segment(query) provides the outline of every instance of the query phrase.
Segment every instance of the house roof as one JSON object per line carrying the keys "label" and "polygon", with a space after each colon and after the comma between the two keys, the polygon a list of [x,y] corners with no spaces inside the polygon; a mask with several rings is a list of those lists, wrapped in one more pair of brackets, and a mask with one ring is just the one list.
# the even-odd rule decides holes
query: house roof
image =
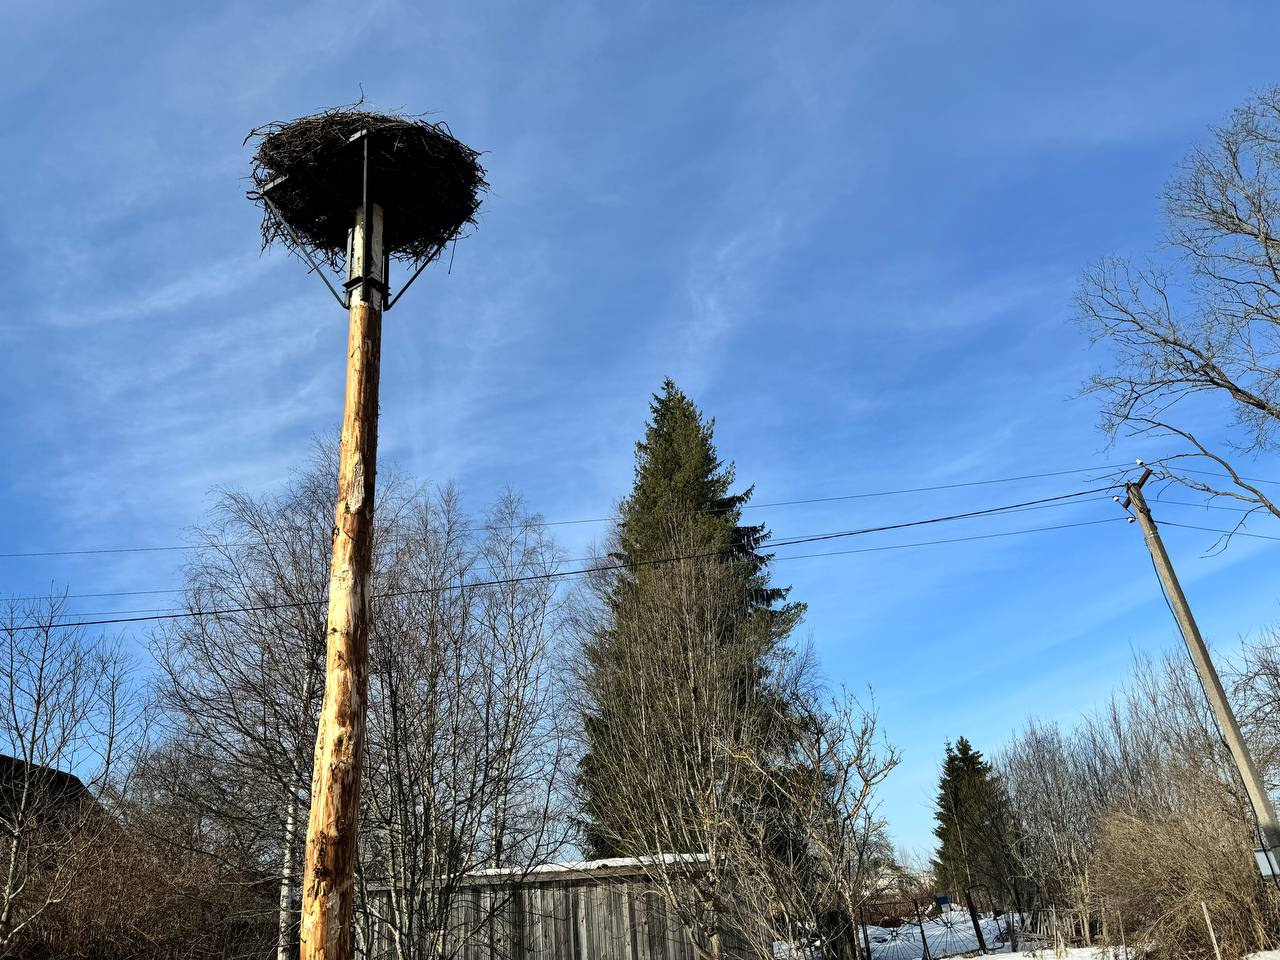
{"label": "house roof", "polygon": [[92,799],[91,793],[81,780],[71,773],[47,766],[32,763],[16,757],[0,754],[0,815],[7,815],[15,808],[23,788],[30,785],[41,792],[43,800],[61,806]]}

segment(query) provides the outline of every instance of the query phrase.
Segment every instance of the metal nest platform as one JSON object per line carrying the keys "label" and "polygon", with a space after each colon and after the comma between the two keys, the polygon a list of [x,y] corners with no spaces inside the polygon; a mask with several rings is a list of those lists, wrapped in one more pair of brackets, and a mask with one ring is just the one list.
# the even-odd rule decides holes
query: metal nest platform
{"label": "metal nest platform", "polygon": [[487,184],[478,153],[455,138],[443,123],[429,123],[421,118],[363,111],[357,105],[254,129],[245,140],[258,140],[250,174],[254,187],[247,195],[263,207],[263,248],[277,241],[299,253],[315,267],[318,262],[340,271],[349,260],[348,239],[355,215],[366,198],[382,208],[384,225],[383,247],[388,257],[422,270],[474,220]]}

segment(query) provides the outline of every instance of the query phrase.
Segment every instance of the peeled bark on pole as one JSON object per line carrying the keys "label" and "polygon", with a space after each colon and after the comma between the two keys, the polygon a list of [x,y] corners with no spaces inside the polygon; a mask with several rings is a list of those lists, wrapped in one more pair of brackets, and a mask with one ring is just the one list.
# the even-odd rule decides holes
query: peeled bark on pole
{"label": "peeled bark on pole", "polygon": [[303,884],[300,935],[300,960],[349,960],[352,955],[352,929],[360,786],[366,715],[369,580],[372,556],[383,272],[382,210],[373,205],[366,230],[363,209],[357,213],[351,275],[373,281],[354,286],[351,295],[346,391],[339,457],[338,490],[329,585],[325,693],[318,727]]}

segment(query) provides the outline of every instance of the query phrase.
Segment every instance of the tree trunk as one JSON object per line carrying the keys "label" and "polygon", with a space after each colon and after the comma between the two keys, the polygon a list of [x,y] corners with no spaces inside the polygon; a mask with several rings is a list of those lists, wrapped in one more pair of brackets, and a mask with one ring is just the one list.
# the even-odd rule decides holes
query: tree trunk
{"label": "tree trunk", "polygon": [[287,804],[283,836],[283,850],[278,903],[277,947],[276,955],[278,960],[289,960],[291,943],[289,934],[292,926],[292,893],[295,866],[294,847],[298,802],[296,789],[292,789]]}
{"label": "tree trunk", "polygon": [[[277,960],[289,960],[293,914],[292,897],[296,868],[295,846],[297,834],[297,822],[300,803],[298,794],[303,775],[301,767],[302,758],[295,754],[294,771],[288,786],[288,795],[283,840],[284,845],[278,906]],[[306,731],[309,709],[317,679],[317,670],[314,661],[310,661],[305,672],[301,700],[300,731]]]}

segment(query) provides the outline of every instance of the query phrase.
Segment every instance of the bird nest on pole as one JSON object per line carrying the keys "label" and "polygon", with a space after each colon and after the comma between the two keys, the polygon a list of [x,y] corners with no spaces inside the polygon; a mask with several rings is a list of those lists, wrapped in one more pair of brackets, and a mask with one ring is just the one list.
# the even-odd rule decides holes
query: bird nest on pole
{"label": "bird nest on pole", "polygon": [[245,140],[258,139],[250,176],[255,186],[247,196],[264,207],[262,230],[264,248],[277,240],[306,257],[340,271],[348,257],[348,234],[367,187],[369,199],[383,209],[385,251],[389,257],[421,269],[472,223],[487,185],[477,152],[454,138],[444,123],[429,123],[421,118],[363,111],[356,105],[254,129]]}

